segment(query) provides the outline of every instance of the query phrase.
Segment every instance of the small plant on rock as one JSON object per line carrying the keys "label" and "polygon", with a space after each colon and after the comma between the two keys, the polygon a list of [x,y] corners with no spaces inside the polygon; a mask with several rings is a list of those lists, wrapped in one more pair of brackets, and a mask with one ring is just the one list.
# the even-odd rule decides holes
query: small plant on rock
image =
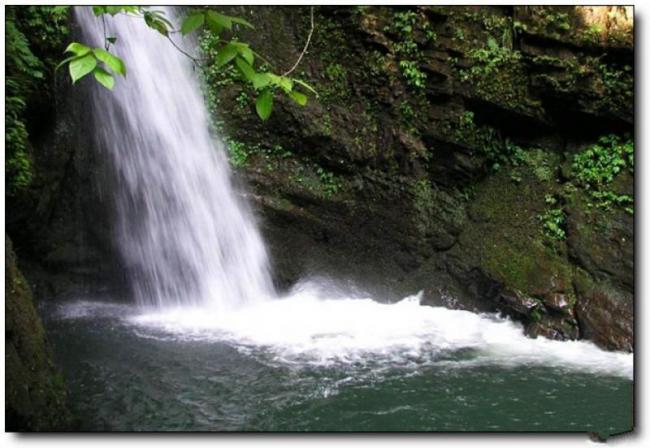
{"label": "small plant on rock", "polygon": [[596,206],[607,209],[613,205],[623,206],[628,212],[632,212],[633,199],[630,195],[620,194],[612,190],[611,185],[617,175],[626,170],[632,175],[634,171],[634,144],[629,138],[623,139],[615,135],[608,135],[600,138],[596,144],[592,145],[573,157],[572,168],[577,186],[587,190]]}

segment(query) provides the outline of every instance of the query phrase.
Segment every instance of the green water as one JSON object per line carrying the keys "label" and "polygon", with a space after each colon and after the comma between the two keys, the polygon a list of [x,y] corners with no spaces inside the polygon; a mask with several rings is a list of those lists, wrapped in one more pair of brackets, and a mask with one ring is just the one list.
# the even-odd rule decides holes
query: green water
{"label": "green water", "polygon": [[568,431],[595,432],[606,435],[628,431],[632,428],[633,382],[625,377],[583,372],[555,367],[524,365],[520,366],[476,365],[469,362],[477,355],[470,349],[444,351],[433,364],[414,357],[407,362],[398,364],[370,359],[345,364],[313,365],[307,363],[279,361],[271,352],[219,341],[184,340],[161,332],[149,332],[125,323],[113,313],[66,320],[46,312],[46,325],[69,387],[71,406],[81,421],[81,429],[93,431]]}

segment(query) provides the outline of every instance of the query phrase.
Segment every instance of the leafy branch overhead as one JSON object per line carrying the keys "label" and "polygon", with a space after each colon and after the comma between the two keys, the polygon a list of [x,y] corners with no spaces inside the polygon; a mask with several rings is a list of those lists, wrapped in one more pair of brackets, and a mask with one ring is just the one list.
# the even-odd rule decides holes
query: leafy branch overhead
{"label": "leafy branch overhead", "polygon": [[[122,14],[142,18],[146,26],[159,33],[169,40],[171,45],[194,62],[200,64],[201,60],[182,49],[170,36],[179,33],[183,36],[200,31],[208,32],[218,37],[218,41],[221,45],[216,51],[215,62],[218,67],[234,66],[241,77],[242,81],[252,86],[256,93],[256,112],[262,120],[267,120],[272,112],[274,96],[277,92],[284,93],[301,107],[307,104],[309,94],[318,95],[312,86],[301,80],[288,76],[293,69],[281,75],[266,71],[259,71],[256,67],[256,61],[263,58],[252,49],[248,43],[242,42],[233,36],[228,41],[220,38],[225,32],[231,33],[240,27],[254,29],[253,25],[243,18],[225,15],[209,9],[195,9],[188,12],[182,20],[180,30],[173,30],[173,24],[164,16],[164,12],[137,6],[93,6],[93,13],[103,21],[105,13],[111,16]],[[116,46],[117,38],[104,34],[105,48],[92,48],[77,42],[72,42],[65,51],[73,54],[61,62],[58,67],[68,64],[69,72],[73,83],[92,73],[95,79],[106,88],[113,89],[115,82],[114,75],[127,76],[124,61],[110,51],[112,45]],[[298,65],[308,47],[313,29],[313,9],[312,11],[312,27],[305,47],[294,67]]]}
{"label": "leafy branch overhead", "polygon": [[66,48],[65,52],[74,54],[61,62],[57,68],[67,63],[73,84],[88,74],[92,73],[98,82],[108,89],[112,89],[114,85],[114,77],[109,71],[115,74],[126,76],[126,68],[124,63],[120,58],[101,48],[91,48],[77,42],[73,42]]}

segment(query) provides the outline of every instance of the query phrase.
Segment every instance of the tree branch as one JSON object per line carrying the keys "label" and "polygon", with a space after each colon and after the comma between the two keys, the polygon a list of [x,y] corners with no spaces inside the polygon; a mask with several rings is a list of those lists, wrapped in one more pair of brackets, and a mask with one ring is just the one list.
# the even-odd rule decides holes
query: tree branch
{"label": "tree branch", "polygon": [[201,61],[201,60],[190,54],[177,45],[169,35],[166,35],[167,38],[176,49],[181,53],[190,59],[196,64],[198,65]]}
{"label": "tree branch", "polygon": [[310,11],[310,16],[311,26],[306,43],[298,59],[292,67],[286,72],[281,76],[287,76],[293,72],[297,68],[304,56],[309,46],[312,36],[314,29],[314,8],[315,7],[311,6]]}
{"label": "tree branch", "polygon": [[109,44],[107,38],[106,31],[106,27],[105,18],[103,14],[102,15],[102,23],[104,42],[104,46],[106,51],[110,50],[109,49]]}

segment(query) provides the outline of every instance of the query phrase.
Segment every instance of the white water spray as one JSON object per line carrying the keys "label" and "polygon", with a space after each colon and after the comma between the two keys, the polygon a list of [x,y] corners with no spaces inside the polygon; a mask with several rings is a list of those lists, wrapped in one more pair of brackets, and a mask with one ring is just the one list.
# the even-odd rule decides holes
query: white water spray
{"label": "white water spray", "polygon": [[[163,307],[191,305],[215,308],[221,311],[260,301],[274,295],[265,247],[249,211],[237,197],[232,185],[223,144],[210,135],[206,109],[190,60],[173,47],[165,37],[145,26],[141,19],[119,15],[113,18],[105,16],[106,35],[118,37],[114,52],[125,61],[128,72],[126,79],[117,79],[114,90],[109,92],[99,85],[93,86],[95,129],[101,146],[110,154],[117,172],[118,246],[131,278],[139,304]],[[103,47],[103,23],[93,15],[89,7],[78,7],[75,11],[87,42],[96,47]],[[173,10],[162,8],[168,18],[173,19]]]}

